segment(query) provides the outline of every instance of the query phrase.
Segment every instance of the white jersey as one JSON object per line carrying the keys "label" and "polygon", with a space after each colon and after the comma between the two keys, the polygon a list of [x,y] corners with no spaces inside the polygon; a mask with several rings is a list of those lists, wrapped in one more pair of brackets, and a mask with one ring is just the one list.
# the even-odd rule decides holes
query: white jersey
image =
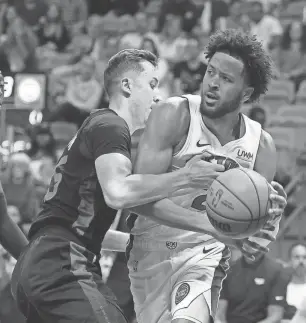
{"label": "white jersey", "polygon": [[[200,110],[200,104],[201,100],[200,96],[194,95],[183,96],[188,99],[191,119],[188,134],[185,143],[182,148],[173,155],[171,169],[173,171],[184,166],[188,159],[189,160],[191,155],[199,154],[206,149],[214,153],[225,155],[235,159],[242,166],[253,170],[261,136],[261,125],[254,121],[243,115],[243,120],[245,124],[245,132],[244,136],[236,140],[230,142],[222,146],[217,138],[204,124]],[[140,216],[136,220],[131,232],[134,235],[159,241],[167,241],[191,243],[207,241],[214,239],[206,234],[197,233],[161,225],[147,218]],[[187,195],[171,198],[176,204],[193,211],[197,211],[194,207],[194,201],[196,197],[203,196],[208,191],[199,190],[195,190]],[[204,212],[206,215],[206,211],[202,211],[198,210],[198,212]]]}

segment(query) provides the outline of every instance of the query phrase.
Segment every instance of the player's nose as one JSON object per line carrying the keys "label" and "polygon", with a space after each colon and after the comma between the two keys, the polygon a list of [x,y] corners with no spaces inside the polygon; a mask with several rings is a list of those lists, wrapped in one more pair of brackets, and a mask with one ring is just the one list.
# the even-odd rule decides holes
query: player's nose
{"label": "player's nose", "polygon": [[154,103],[158,103],[163,100],[162,99],[162,98],[160,94],[157,95],[153,97],[153,101]]}
{"label": "player's nose", "polygon": [[211,81],[209,85],[210,90],[218,90],[220,85],[219,79],[218,75],[215,75],[215,76],[211,78]]}

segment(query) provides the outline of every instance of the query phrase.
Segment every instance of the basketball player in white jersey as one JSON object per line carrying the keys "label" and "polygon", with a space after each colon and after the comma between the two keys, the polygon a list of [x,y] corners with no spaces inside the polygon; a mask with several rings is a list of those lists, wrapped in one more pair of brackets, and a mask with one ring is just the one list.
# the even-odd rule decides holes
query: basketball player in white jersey
{"label": "basketball player in white jersey", "polygon": [[[213,154],[227,156],[235,160],[243,167],[254,169],[271,182],[276,171],[276,150],[271,136],[261,128],[259,124],[239,112],[243,102],[257,100],[260,95],[265,93],[271,77],[271,68],[270,59],[264,51],[261,44],[247,35],[233,30],[229,30],[212,35],[207,48],[208,68],[204,77],[200,96],[190,95],[170,98],[152,110],[140,143],[135,163],[135,173],[158,174],[183,167],[191,156],[207,150]],[[144,217],[137,217],[131,230],[131,237],[127,252],[129,272],[137,319],[138,323],[211,323],[215,313],[222,281],[225,276],[229,254],[228,248],[212,236],[168,227],[157,223]],[[205,206],[206,190],[204,186],[202,190],[194,190],[185,195],[172,198],[175,203],[187,209],[202,212],[206,216]],[[286,203],[284,190],[277,184],[273,184],[279,193],[270,198],[275,202],[269,213],[278,216],[282,213]],[[134,219],[131,215],[130,222]]]}

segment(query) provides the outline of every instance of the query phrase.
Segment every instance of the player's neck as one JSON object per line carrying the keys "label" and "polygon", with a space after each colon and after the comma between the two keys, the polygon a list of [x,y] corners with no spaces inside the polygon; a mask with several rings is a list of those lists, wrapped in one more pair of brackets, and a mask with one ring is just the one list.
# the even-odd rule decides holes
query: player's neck
{"label": "player's neck", "polygon": [[129,128],[131,134],[135,132],[137,129],[138,128],[134,125],[132,116],[129,108],[127,102],[118,98],[119,99],[114,99],[110,100],[109,105],[109,109],[110,109],[117,113],[118,115],[119,116],[125,120]]}
{"label": "player's neck", "polygon": [[238,139],[237,136],[237,131],[238,133],[238,138],[242,132],[240,131],[241,127],[240,123],[239,112],[235,112],[228,114],[220,118],[208,118],[207,116],[203,116],[203,121],[208,129],[216,136],[222,145],[223,145],[231,141]]}

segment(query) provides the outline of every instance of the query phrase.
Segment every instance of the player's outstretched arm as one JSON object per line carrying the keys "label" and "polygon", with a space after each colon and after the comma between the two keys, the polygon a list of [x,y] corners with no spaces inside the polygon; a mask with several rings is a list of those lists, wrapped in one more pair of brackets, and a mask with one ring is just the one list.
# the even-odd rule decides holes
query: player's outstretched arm
{"label": "player's outstretched arm", "polygon": [[16,223],[10,218],[7,212],[7,205],[6,200],[1,183],[0,184],[0,242],[5,249],[17,260],[19,256],[28,243],[27,239]]}
{"label": "player's outstretched arm", "polygon": [[[152,111],[143,135],[140,141],[136,158],[134,165],[134,173],[139,173],[144,174],[148,173],[155,174],[160,174],[169,170],[171,163],[175,147],[185,142],[189,127],[190,117],[187,100],[180,98],[172,98],[158,106]],[[132,209],[133,212],[147,217],[153,219],[159,223],[182,229],[217,235],[216,231],[210,223],[207,217],[200,213],[194,212],[179,206],[168,199],[164,199],[153,203],[138,206]],[[218,176],[220,171],[224,171],[223,166],[203,162],[203,169],[198,171],[206,174],[206,179],[204,176],[199,186],[203,189],[205,186],[209,186],[214,179]],[[185,194],[182,191],[177,193]]]}
{"label": "player's outstretched arm", "polygon": [[[159,165],[156,171],[153,167],[149,167],[140,174],[132,174],[132,165],[129,154],[123,147],[128,147],[129,143],[123,139],[126,136],[120,127],[113,125],[103,127],[103,124],[99,131],[91,136],[91,140],[97,140],[108,137],[107,142],[94,149],[95,153],[95,165],[98,178],[103,191],[105,200],[108,205],[115,209],[121,209],[128,208],[156,201],[183,191],[192,188],[202,188],[206,181],[212,181],[212,178],[216,173],[215,169],[223,171],[223,166],[211,164],[201,160],[201,158],[195,159],[189,162],[187,166],[171,173],[166,173],[168,164],[163,163],[164,155],[167,156],[168,162],[172,153],[172,146],[162,148],[161,154],[154,156],[156,149],[153,147],[144,146],[144,154],[148,154],[149,158],[147,159],[151,165]],[[167,141],[167,138],[163,138],[164,128],[168,126],[174,128],[179,126],[175,120],[167,119],[172,121],[173,125],[164,122],[159,124],[154,124],[154,131],[158,137],[158,141]],[[164,114],[158,118],[162,119],[166,117],[166,111],[161,110],[158,112]]]}

